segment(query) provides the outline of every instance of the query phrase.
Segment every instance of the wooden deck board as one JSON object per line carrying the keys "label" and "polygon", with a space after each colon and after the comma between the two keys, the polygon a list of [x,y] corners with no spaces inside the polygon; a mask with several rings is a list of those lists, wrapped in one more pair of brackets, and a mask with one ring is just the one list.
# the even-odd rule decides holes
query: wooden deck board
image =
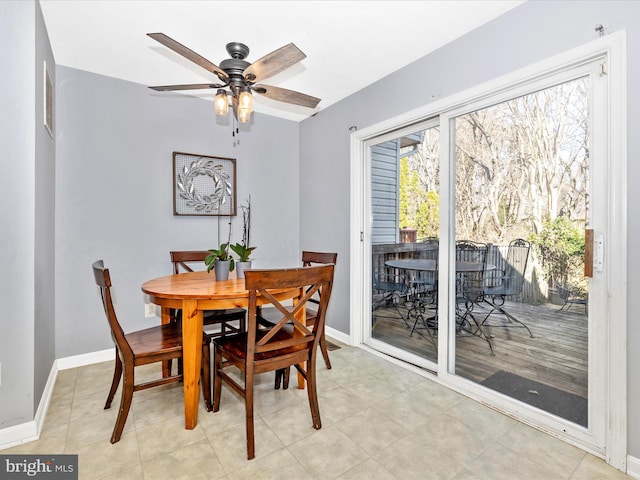
{"label": "wooden deck board", "polygon": [[[504,308],[527,325],[535,336],[531,338],[525,328],[489,326],[485,330],[492,340],[495,356],[491,356],[488,344],[483,338],[472,336],[458,336],[456,343],[456,374],[479,383],[499,370],[505,370],[586,398],[588,389],[588,341],[587,318],[582,309],[573,309],[561,312],[558,305],[530,305],[508,301]],[[398,316],[394,308],[385,307],[374,311],[375,324],[372,337],[431,360],[436,360],[435,347],[429,340],[416,333],[409,335],[410,330]],[[489,317],[488,323],[495,326],[505,322],[505,316],[495,313]],[[474,312],[480,322],[489,311],[476,307]]]}

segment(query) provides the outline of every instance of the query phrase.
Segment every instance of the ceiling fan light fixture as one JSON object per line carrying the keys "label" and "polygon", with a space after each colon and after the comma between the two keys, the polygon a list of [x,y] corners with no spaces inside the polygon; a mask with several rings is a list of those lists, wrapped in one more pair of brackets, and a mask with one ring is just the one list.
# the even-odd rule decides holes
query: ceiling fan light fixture
{"label": "ceiling fan light fixture", "polygon": [[253,97],[248,87],[243,87],[239,95],[239,108],[248,110],[250,114],[253,110]]}
{"label": "ceiling fan light fixture", "polygon": [[227,92],[223,89],[218,89],[217,93],[214,99],[215,111],[216,115],[225,116],[229,113],[229,105],[227,96]]}
{"label": "ceiling fan light fixture", "polygon": [[239,108],[238,111],[238,121],[241,123],[249,123],[252,111],[246,108]]}

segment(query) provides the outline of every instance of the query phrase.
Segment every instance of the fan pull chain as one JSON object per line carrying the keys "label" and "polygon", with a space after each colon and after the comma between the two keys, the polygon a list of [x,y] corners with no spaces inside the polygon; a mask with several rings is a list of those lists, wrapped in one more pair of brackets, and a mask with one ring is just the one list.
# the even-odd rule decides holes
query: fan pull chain
{"label": "fan pull chain", "polygon": [[232,137],[236,138],[236,134],[238,138],[235,139],[233,143],[234,147],[238,146],[240,142],[239,139],[239,133],[238,122],[235,116],[233,121],[232,128]]}

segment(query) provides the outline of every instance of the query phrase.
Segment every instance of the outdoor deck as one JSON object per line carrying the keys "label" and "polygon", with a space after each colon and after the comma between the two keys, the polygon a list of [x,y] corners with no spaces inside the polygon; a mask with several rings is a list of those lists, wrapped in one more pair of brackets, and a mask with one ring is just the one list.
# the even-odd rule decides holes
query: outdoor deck
{"label": "outdoor deck", "polygon": [[[588,345],[587,316],[582,307],[574,307],[567,311],[560,311],[560,306],[548,304],[536,306],[522,303],[507,302],[505,308],[529,327],[535,337],[530,337],[524,328],[506,328],[488,327],[487,332],[491,338],[495,355],[491,355],[489,346],[483,338],[472,336],[458,336],[456,344],[456,374],[480,383],[500,369],[586,398],[588,387]],[[372,337],[434,361],[437,355],[434,346],[429,339],[416,333],[410,336],[410,331],[392,306],[374,311],[375,324]],[[495,325],[507,323],[504,316],[495,314],[490,317],[490,323]],[[482,310],[475,306],[478,319],[483,319]]]}

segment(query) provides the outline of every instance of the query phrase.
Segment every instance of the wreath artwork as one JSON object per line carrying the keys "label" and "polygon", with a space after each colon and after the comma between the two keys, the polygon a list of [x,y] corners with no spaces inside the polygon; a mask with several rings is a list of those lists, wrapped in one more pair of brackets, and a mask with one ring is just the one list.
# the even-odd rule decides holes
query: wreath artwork
{"label": "wreath artwork", "polygon": [[213,216],[236,216],[235,177],[235,159],[229,158],[173,152],[174,180],[174,215]]}

